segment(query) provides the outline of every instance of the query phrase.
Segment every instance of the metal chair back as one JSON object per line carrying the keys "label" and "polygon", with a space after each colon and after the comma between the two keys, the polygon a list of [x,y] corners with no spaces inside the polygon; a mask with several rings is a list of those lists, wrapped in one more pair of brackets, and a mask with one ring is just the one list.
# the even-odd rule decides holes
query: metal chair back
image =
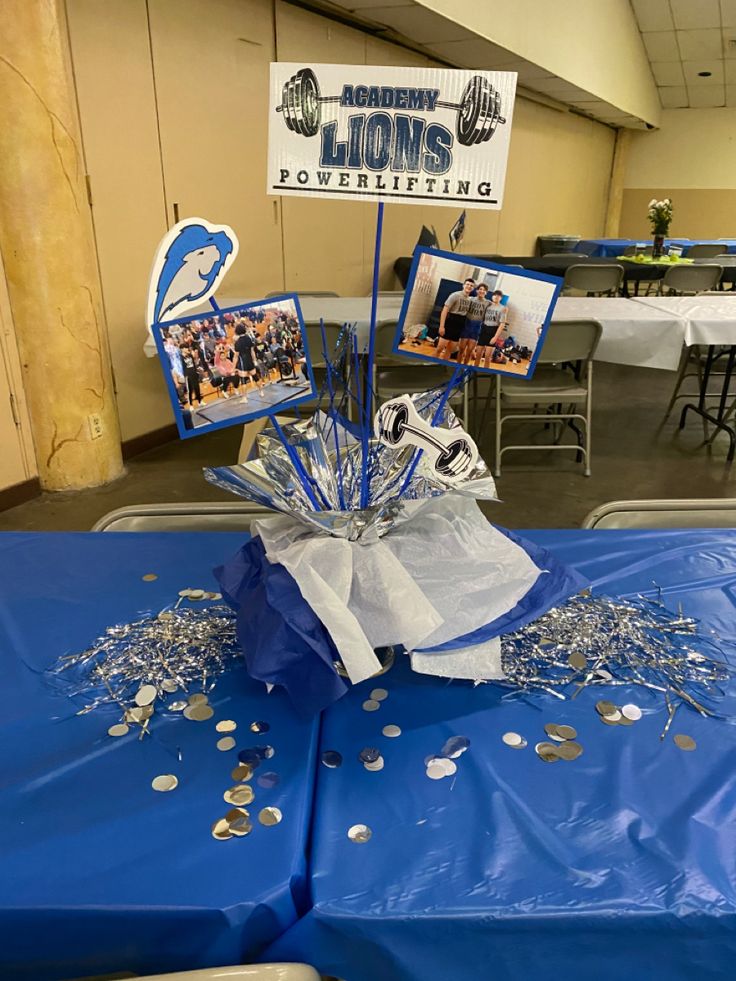
{"label": "metal chair back", "polygon": [[266,299],[290,293],[295,294],[300,297],[338,297],[339,293],[332,291],[324,291],[294,290],[285,289],[283,290],[273,291],[266,293]]}
{"label": "metal chair back", "polygon": [[618,501],[608,502],[592,510],[585,518],[581,527],[588,529],[619,529],[706,528],[736,528],[736,498],[718,499],[679,499],[673,500],[661,499]]}
{"label": "metal chair back", "polygon": [[272,516],[274,512],[252,502],[229,502],[201,502],[128,505],[109,512],[99,519],[92,527],[92,532],[171,532],[186,531],[249,532],[252,520]]}
{"label": "metal chair back", "polygon": [[682,294],[696,294],[715,289],[723,275],[723,267],[716,264],[673,265],[666,272],[662,281],[662,290]]}
{"label": "metal chair back", "polygon": [[622,254],[625,256],[634,256],[637,254],[643,254],[648,256],[652,256],[653,249],[653,245],[648,245],[641,249],[635,245],[630,245],[625,247]]}
{"label": "metal chair back", "polygon": [[710,243],[698,243],[690,246],[687,252],[687,258],[714,258],[722,253],[723,245],[718,243],[708,244]]}
{"label": "metal chair back", "polygon": [[[306,321],[304,326],[309,350],[309,355],[313,368],[325,368],[325,362],[322,329],[319,321]],[[336,322],[327,321],[323,324],[327,349],[328,356],[331,361],[335,355],[339,336],[343,330],[343,324]]]}
{"label": "metal chair back", "polygon": [[538,358],[538,364],[544,364],[570,362],[586,362],[593,359],[602,331],[602,325],[596,320],[553,320],[550,325],[543,345]]}
{"label": "metal chair back", "polygon": [[619,264],[598,264],[592,265],[576,264],[569,266],[565,273],[563,288],[580,290],[589,294],[603,295],[601,294],[615,295],[619,293],[624,277],[624,268]]}

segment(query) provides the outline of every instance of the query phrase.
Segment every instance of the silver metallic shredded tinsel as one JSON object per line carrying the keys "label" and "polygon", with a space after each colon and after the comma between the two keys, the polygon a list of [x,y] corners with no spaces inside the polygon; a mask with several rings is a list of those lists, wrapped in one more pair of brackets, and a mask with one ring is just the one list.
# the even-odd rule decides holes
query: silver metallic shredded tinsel
{"label": "silver metallic shredded tinsel", "polygon": [[523,692],[542,691],[560,699],[573,698],[587,685],[639,685],[664,698],[669,714],[667,729],[677,708],[684,703],[704,716],[729,717],[715,710],[724,695],[726,684],[734,675],[734,668],[727,662],[717,636],[699,631],[697,619],[668,611],[660,598],[652,599],[641,595],[633,600],[614,599],[605,595],[591,596],[587,590],[517,631],[502,637],[502,664],[508,683]]}
{"label": "silver metallic shredded tinsel", "polygon": [[118,705],[124,712],[135,705],[135,697],[143,684],[156,687],[157,699],[166,698],[174,691],[211,691],[217,678],[243,656],[236,640],[234,613],[225,605],[210,605],[201,608],[181,607],[145,616],[132,622],[111,626],[84,651],[62,657],[48,673],[49,680],[62,686],[65,694],[74,699],[83,699],[85,704],[77,713],[81,715],[105,705]]}

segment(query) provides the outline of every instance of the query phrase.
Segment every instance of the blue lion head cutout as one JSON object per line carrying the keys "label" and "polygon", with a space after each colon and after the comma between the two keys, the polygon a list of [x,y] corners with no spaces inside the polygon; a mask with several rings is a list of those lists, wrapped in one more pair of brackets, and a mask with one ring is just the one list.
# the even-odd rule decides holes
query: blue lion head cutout
{"label": "blue lion head cutout", "polygon": [[209,230],[198,218],[191,224],[185,224],[166,248],[155,289],[155,298],[151,315],[151,323],[158,323],[174,317],[181,304],[189,305],[207,298],[213,293],[230,257],[234,258],[237,253],[237,240],[231,230]]}

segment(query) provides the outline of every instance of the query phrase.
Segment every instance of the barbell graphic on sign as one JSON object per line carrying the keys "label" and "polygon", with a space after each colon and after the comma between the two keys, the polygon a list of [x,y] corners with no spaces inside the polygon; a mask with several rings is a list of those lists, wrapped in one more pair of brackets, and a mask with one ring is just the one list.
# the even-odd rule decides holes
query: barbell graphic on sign
{"label": "barbell graphic on sign", "polygon": [[414,445],[426,452],[436,473],[448,484],[465,479],[468,471],[474,467],[478,459],[478,450],[473,440],[461,429],[450,430],[434,427],[419,416],[409,396],[405,395],[387,402],[376,413],[374,429],[378,441],[393,447]]}
{"label": "barbell graphic on sign", "polygon": [[[501,114],[501,95],[484,76],[475,75],[467,83],[459,103],[436,100],[434,107],[457,110],[456,132],[459,143],[465,146],[479,144],[490,140],[499,125],[505,124],[506,120]],[[313,70],[306,67],[296,72],[282,87],[282,104],[275,109],[282,114],[286,125],[289,130],[305,137],[313,137],[319,132],[322,114],[322,104],[341,102],[342,96],[321,96],[317,78]]]}

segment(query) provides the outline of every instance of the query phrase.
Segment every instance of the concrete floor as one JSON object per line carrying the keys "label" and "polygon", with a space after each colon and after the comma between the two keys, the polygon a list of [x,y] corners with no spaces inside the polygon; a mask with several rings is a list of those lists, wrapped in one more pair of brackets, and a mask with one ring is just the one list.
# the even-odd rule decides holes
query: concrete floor
{"label": "concrete floor", "polygon": [[[677,410],[662,427],[662,416],[676,376],[670,372],[597,363],[595,367],[592,477],[584,477],[573,453],[522,451],[504,456],[504,470],[497,482],[501,503],[483,506],[493,522],[513,528],[577,527],[590,510],[602,502],[618,499],[695,497],[716,498],[736,496],[736,469],[724,463],[729,439],[720,433],[710,448],[703,445],[703,423],[693,415],[682,433],[677,432]],[[106,487],[83,492],[45,495],[0,514],[0,530],[88,530],[100,516],[121,505],[138,503],[228,500],[230,496],[205,482],[201,467],[235,463],[242,431],[239,426],[183,441],[173,442],[128,461],[126,475]],[[517,424],[519,433],[544,443],[550,435],[535,425]],[[478,443],[486,460],[492,462],[492,427],[488,424]]]}

